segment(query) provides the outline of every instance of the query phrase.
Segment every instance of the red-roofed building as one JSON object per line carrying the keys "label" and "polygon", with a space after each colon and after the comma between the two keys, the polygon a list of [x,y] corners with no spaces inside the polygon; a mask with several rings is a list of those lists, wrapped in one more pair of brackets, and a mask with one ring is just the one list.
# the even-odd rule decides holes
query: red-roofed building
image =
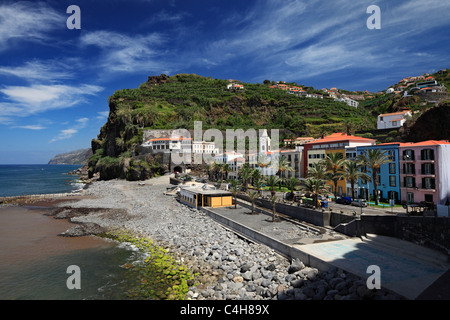
{"label": "red-roofed building", "polygon": [[314,162],[315,163],[325,159],[327,154],[332,153],[342,153],[344,159],[346,154],[346,150],[355,148],[359,146],[365,146],[376,145],[376,140],[345,134],[347,133],[335,133],[328,136],[326,136],[320,139],[309,142],[304,145],[304,171],[306,176],[307,174],[308,168],[312,166]]}
{"label": "red-roofed building", "polygon": [[412,115],[410,110],[405,110],[399,112],[387,114],[382,114],[378,116],[377,127],[378,130],[389,129],[401,128],[406,121],[407,117],[411,117]]}
{"label": "red-roofed building", "polygon": [[[443,206],[450,201],[450,143],[447,141],[439,141],[432,140],[416,143],[399,143],[400,165],[401,199],[409,203],[416,203],[425,202]],[[443,210],[448,214],[448,211]]]}

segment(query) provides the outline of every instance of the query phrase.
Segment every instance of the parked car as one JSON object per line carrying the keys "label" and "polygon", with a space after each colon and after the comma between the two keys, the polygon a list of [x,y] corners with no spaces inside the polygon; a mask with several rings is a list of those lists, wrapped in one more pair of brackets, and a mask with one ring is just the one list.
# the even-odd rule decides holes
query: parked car
{"label": "parked car", "polygon": [[362,207],[367,207],[367,201],[362,199],[359,199],[352,201],[351,205],[353,206]]}
{"label": "parked car", "polygon": [[350,205],[352,202],[351,198],[347,197],[336,198],[336,203],[339,204]]}

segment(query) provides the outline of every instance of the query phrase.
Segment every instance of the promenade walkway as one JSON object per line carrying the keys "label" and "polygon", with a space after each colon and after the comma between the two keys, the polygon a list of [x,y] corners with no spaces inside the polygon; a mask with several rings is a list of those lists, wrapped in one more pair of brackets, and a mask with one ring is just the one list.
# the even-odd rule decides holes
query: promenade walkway
{"label": "promenade walkway", "polygon": [[[436,251],[404,241],[395,238],[372,235],[361,238],[352,238],[336,232],[330,229],[310,225],[298,221],[281,219],[280,222],[273,223],[269,212],[251,215],[248,207],[238,205],[238,209],[231,208],[207,209],[218,221],[250,238],[254,237],[284,254],[290,256],[305,257],[304,263],[322,270],[334,266],[364,278],[368,278],[367,268],[372,265],[380,266],[382,287],[393,291],[409,299],[450,299],[450,290],[444,288],[450,288],[449,273],[450,264],[447,260],[447,256]],[[245,206],[249,203],[239,202]]]}

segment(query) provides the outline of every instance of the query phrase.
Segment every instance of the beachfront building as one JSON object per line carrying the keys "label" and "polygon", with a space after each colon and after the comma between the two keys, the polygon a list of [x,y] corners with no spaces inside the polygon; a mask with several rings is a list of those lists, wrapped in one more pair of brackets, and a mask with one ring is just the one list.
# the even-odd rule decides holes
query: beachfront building
{"label": "beachfront building", "polygon": [[400,160],[400,165],[401,197],[408,203],[432,203],[436,205],[446,205],[450,200],[450,143],[446,141],[425,141],[417,143],[403,143],[399,144]]}
{"label": "beachfront building", "polygon": [[182,203],[186,205],[197,209],[200,208],[207,207],[214,208],[229,207],[233,205],[232,195],[230,192],[221,190],[211,190],[206,188],[192,187],[181,187],[178,193],[177,199]]}
{"label": "beachfront building", "polygon": [[[356,148],[356,152],[357,156],[364,153],[368,150],[380,150],[389,157],[390,162],[382,165],[381,166],[378,172],[377,180],[378,200],[393,200],[397,203],[401,203],[400,182],[400,168],[399,143],[388,143],[374,146],[361,146]],[[364,182],[360,180],[358,182],[359,198],[369,199],[369,195],[373,196],[374,192],[374,184],[370,181]],[[372,176],[371,168],[366,168],[366,173]]]}
{"label": "beachfront building", "polygon": [[[320,139],[315,140],[305,144],[303,153],[304,161],[304,173],[307,178],[308,169],[312,167],[314,163],[317,163],[325,160],[327,156],[332,153],[341,153],[344,160],[347,154],[347,150],[354,150],[354,148],[361,146],[371,146],[376,144],[376,140],[351,135],[344,133],[336,133]],[[327,182],[330,192],[336,191],[338,196],[343,196],[347,195],[347,183],[345,179],[342,179],[338,184],[337,190],[333,190],[335,184],[331,181]]]}
{"label": "beachfront building", "polygon": [[172,137],[170,138],[156,138],[150,139],[144,142],[142,146],[149,149],[154,153],[167,153],[171,152],[182,153],[190,153],[192,145],[192,138],[176,137]]}

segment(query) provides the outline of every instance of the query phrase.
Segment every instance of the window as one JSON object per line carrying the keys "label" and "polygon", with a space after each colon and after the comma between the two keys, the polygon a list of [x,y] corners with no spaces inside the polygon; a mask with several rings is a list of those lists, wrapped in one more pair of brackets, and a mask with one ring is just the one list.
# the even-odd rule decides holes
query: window
{"label": "window", "polygon": [[415,165],[411,163],[404,163],[403,166],[404,170],[404,174],[415,174]]}
{"label": "window", "polygon": [[394,163],[389,163],[389,174],[396,174],[396,164]]}
{"label": "window", "polygon": [[404,186],[407,188],[414,188],[416,187],[415,178],[413,177],[405,177],[404,180]]}
{"label": "window", "polygon": [[433,178],[423,178],[422,181],[422,188],[425,189],[435,189],[435,179]]}
{"label": "window", "polygon": [[392,126],[395,126],[393,127],[398,126],[398,121],[392,121]]}
{"label": "window", "polygon": [[396,176],[389,176],[389,183],[390,187],[396,187]]}
{"label": "window", "polygon": [[432,149],[423,149],[425,150],[421,150],[421,160],[427,160],[431,161],[435,160],[434,155],[434,150]]}
{"label": "window", "polygon": [[394,150],[390,150],[389,152],[388,150],[388,154],[389,160],[393,161],[397,160],[396,159],[395,151]]}
{"label": "window", "polygon": [[433,199],[433,195],[427,194],[425,196],[425,202],[433,203],[434,202]]}
{"label": "window", "polygon": [[421,173],[424,175],[434,175],[435,173],[435,169],[434,164],[430,163],[423,163],[421,167]]}
{"label": "window", "polygon": [[415,155],[413,150],[407,150],[403,151],[403,160],[407,161],[411,161],[415,160]]}

